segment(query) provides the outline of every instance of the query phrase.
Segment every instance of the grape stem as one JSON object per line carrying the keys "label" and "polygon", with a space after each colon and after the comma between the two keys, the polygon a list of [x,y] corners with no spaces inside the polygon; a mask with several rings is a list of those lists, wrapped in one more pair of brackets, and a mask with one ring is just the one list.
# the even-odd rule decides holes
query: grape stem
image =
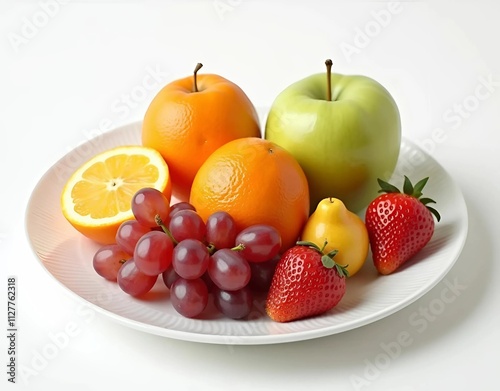
{"label": "grape stem", "polygon": [[213,255],[217,249],[216,248],[213,243],[210,243],[207,247],[207,249],[210,255]]}
{"label": "grape stem", "polygon": [[241,243],[236,246],[230,249],[233,251],[241,251],[245,249],[245,245]]}
{"label": "grape stem", "polygon": [[173,236],[169,230],[165,225],[163,222],[163,221],[159,215],[157,215],[159,214],[155,215],[155,221],[157,225],[161,227],[163,231],[167,234],[174,244],[175,245],[177,245],[179,243]]}

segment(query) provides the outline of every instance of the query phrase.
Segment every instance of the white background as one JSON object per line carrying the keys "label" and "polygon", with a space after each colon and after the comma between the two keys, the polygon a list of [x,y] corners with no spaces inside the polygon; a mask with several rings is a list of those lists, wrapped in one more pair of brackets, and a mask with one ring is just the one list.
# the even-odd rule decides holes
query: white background
{"label": "white background", "polygon": [[[495,1],[447,1],[386,3],[381,1],[253,1],[249,0],[191,1],[1,1],[0,6],[0,147],[1,187],[0,250],[2,311],[6,311],[6,275],[18,277],[18,365],[33,370],[27,375],[17,374],[19,389],[141,389],[216,390],[225,389],[344,390],[471,390],[481,381],[481,389],[498,390],[498,351],[500,347],[500,282],[498,228],[500,186],[498,145],[500,96],[499,4]],[[204,72],[217,73],[239,84],[258,108],[262,119],[275,96],[288,84],[310,74],[323,71],[324,59],[333,58],[335,72],[365,74],[378,80],[391,91],[401,110],[404,136],[420,144],[448,170],[462,190],[469,210],[469,235],[461,256],[446,279],[459,282],[464,289],[458,297],[427,322],[425,331],[417,334],[408,321],[414,312],[429,309],[445,288],[443,281],[422,298],[392,316],[356,330],[314,340],[277,345],[233,347],[185,342],[142,333],[87,311],[43,270],[31,249],[25,231],[25,211],[31,192],[41,177],[59,158],[85,141],[119,125],[141,119],[148,104],[160,87],[170,81],[190,74],[196,62],[204,62]],[[54,334],[70,330],[73,337],[52,358],[36,363]],[[402,331],[413,335],[413,341],[388,361],[383,359],[384,347],[396,341]],[[1,343],[2,382],[6,383],[7,344]]]}

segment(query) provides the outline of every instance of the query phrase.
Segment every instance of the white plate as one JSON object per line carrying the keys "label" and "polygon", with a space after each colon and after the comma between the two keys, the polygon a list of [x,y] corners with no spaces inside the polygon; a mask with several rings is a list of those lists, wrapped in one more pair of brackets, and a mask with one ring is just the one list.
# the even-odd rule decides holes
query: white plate
{"label": "white plate", "polygon": [[459,189],[447,172],[432,158],[408,140],[403,140],[399,162],[393,179],[398,186],[402,185],[402,175],[407,174],[414,182],[428,175],[429,181],[425,190],[425,195],[436,200],[442,219],[437,225],[432,241],[411,262],[394,274],[387,276],[378,276],[369,258],[362,270],[348,281],[346,294],[339,305],[331,311],[319,317],[282,324],[271,321],[265,314],[262,300],[256,302],[250,320],[230,320],[211,312],[203,319],[187,319],[178,314],[170,305],[167,290],[160,279],[147,298],[142,300],[131,297],[120,290],[116,283],[109,282],[97,275],[92,266],[92,257],[98,246],[75,231],[64,218],[60,209],[60,195],[65,182],[76,168],[97,153],[115,146],[140,143],[140,123],[134,123],[104,134],[81,145],[58,161],[40,180],[33,192],[27,210],[27,231],[31,244],[43,267],[60,283],[78,298],[106,316],[125,325],[145,332],[182,340],[222,344],[262,344],[281,343],[315,338],[342,332],[363,326],[390,315],[410,304],[426,293],[442,279],[454,264],[462,249],[467,235],[468,222],[466,205]]}

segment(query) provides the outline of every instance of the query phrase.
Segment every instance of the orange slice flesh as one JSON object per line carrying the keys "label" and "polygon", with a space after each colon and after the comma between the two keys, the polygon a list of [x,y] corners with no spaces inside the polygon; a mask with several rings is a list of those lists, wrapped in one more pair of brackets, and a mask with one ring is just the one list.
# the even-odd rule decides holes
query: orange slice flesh
{"label": "orange slice flesh", "polygon": [[76,170],[68,180],[61,195],[61,205],[63,214],[70,224],[82,234],[95,241],[104,244],[114,243],[117,229],[123,221],[129,220],[134,218],[131,208],[131,201],[134,194],[140,189],[146,187],[152,187],[161,190],[170,201],[172,186],[168,167],[160,153],[154,149],[142,146],[120,146],[103,152],[95,156]]}

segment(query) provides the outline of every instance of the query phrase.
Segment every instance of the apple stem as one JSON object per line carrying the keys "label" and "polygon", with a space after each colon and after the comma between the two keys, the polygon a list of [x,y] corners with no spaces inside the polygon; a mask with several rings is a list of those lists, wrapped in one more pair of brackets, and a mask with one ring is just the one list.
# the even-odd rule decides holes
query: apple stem
{"label": "apple stem", "polygon": [[331,81],[331,72],[332,64],[333,64],[331,59],[327,59],[325,62],[325,64],[327,68],[327,101],[331,101],[332,100]]}
{"label": "apple stem", "polygon": [[198,92],[197,79],[197,72],[202,68],[203,64],[201,63],[197,63],[197,64],[194,71],[194,86],[193,88],[194,92]]}

